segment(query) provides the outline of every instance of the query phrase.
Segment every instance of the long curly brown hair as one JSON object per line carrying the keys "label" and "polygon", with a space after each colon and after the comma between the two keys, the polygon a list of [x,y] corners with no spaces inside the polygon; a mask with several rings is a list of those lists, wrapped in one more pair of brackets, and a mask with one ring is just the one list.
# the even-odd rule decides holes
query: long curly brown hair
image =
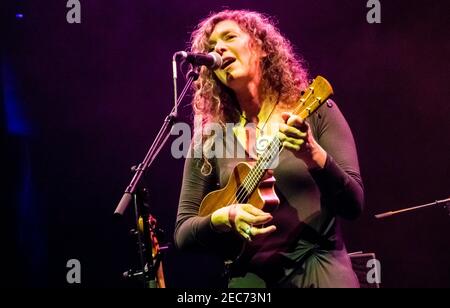
{"label": "long curly brown hair", "polygon": [[[262,48],[266,55],[261,61],[262,71],[262,83],[266,88],[264,93],[273,93],[277,95],[278,101],[282,102],[289,108],[292,103],[296,102],[301,92],[308,84],[308,75],[303,60],[294,53],[292,45],[280,32],[271,18],[258,12],[243,10],[226,10],[212,14],[200,22],[200,23],[191,35],[191,52],[206,53],[210,51],[209,38],[215,27],[220,21],[231,20],[237,23],[243,31],[250,35],[251,39]],[[195,93],[192,103],[195,116],[202,116],[202,126],[211,123],[218,123],[223,126],[227,123],[235,123],[239,121],[240,113],[240,108],[233,91],[222,84],[212,71],[204,67],[200,71],[199,79],[193,84]],[[203,141],[209,137],[203,136]]]}
{"label": "long curly brown hair", "polygon": [[[308,79],[303,60],[294,54],[292,45],[278,30],[271,18],[260,13],[246,10],[227,10],[212,14],[201,22],[192,34],[191,39],[191,52],[207,53],[210,48],[208,41],[211,34],[218,23],[225,20],[235,21],[262,49],[267,55],[262,61],[263,82],[270,88],[271,92],[279,95],[281,101],[289,104],[295,101],[301,90],[307,86]],[[194,114],[201,114],[205,123],[212,122],[220,123],[227,122],[236,122],[236,118],[239,114],[239,106],[232,91],[223,85],[211,70],[202,67],[198,80],[194,84],[195,94],[193,100]]]}

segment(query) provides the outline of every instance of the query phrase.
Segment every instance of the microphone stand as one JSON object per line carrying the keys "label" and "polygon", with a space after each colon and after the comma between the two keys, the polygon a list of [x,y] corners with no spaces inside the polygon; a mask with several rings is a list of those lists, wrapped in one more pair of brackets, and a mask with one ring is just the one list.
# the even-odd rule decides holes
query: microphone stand
{"label": "microphone stand", "polygon": [[449,198],[441,200],[437,200],[434,202],[429,203],[417,206],[406,208],[400,210],[394,211],[390,211],[382,213],[375,215],[375,218],[380,219],[391,216],[406,212],[413,211],[424,208],[435,206],[444,206],[449,212],[449,216],[450,214],[450,198]]}
{"label": "microphone stand", "polygon": [[[192,84],[199,76],[199,66],[193,66],[187,75],[187,81],[179,98],[176,97],[176,64],[174,64],[174,88],[175,104],[169,115],[167,115],[156,137],[143,160],[137,167],[133,166],[131,169],[134,173],[132,180],[126,188],[124,193],[114,212],[114,216],[122,217],[127,208],[133,201],[135,210],[136,220],[136,228],[134,232],[137,236],[139,251],[141,269],[138,271],[131,270],[124,273],[124,277],[134,277],[142,279],[145,287],[151,288],[156,287],[156,272],[160,261],[158,255],[155,261],[152,255],[153,249],[153,243],[149,235],[150,227],[148,220],[154,217],[150,215],[146,202],[149,192],[146,188],[139,188],[143,177],[146,173],[147,169],[150,167],[170,136],[170,132],[174,124],[177,120],[177,109],[189,88]],[[176,60],[174,55],[173,62]],[[142,218],[142,224],[139,223]]]}

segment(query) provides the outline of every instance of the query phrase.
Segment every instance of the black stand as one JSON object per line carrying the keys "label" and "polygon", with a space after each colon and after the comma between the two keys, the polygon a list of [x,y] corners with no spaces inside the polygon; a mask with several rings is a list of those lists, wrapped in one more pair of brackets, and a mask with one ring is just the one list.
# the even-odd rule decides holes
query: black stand
{"label": "black stand", "polygon": [[438,206],[444,206],[449,212],[449,216],[450,214],[450,198],[440,200],[422,205],[411,207],[395,211],[390,211],[383,213],[382,213],[375,215],[375,218],[380,219],[391,216],[406,212],[413,211],[424,208]]}
{"label": "black stand", "polygon": [[[132,200],[134,200],[136,220],[136,232],[141,262],[141,269],[138,271],[128,271],[123,276],[131,277],[142,278],[144,283],[145,287],[156,287],[155,281],[155,276],[160,260],[154,260],[152,255],[153,249],[150,233],[151,231],[149,223],[150,218],[153,219],[146,205],[148,194],[148,189],[138,189],[138,188],[146,171],[151,165],[170,136],[170,132],[173,125],[177,120],[177,109],[193,81],[197,79],[199,75],[199,67],[193,67],[187,74],[188,79],[184,88],[179,98],[174,97],[176,102],[170,114],[166,117],[162,126],[144,159],[138,166],[132,168],[134,175],[130,183],[127,187],[121,199],[114,212],[114,216],[122,216]],[[139,225],[142,218],[142,226]]]}
{"label": "black stand", "polygon": [[162,255],[159,253],[153,257],[153,249],[152,234],[156,234],[158,231],[155,224],[149,224],[152,218],[149,211],[148,198],[148,191],[145,189],[137,189],[137,193],[133,194],[133,199],[136,218],[135,216],[136,229],[132,229],[131,233],[137,237],[137,244],[139,248],[139,257],[141,269],[139,271],[133,270],[129,270],[122,275],[126,278],[132,278],[139,279],[143,284],[143,288],[157,288],[156,272],[160,264]]}

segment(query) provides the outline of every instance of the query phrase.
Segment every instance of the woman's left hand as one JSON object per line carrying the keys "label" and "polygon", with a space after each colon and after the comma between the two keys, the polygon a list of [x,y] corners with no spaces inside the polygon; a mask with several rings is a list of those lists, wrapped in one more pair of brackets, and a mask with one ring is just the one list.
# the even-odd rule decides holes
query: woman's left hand
{"label": "woman's left hand", "polygon": [[279,138],[285,148],[293,152],[295,156],[303,160],[309,169],[318,168],[322,168],[324,167],[327,155],[326,151],[316,142],[312,134],[309,124],[304,121],[298,116],[288,112],[283,112],[282,116],[284,123],[280,125],[279,132]]}

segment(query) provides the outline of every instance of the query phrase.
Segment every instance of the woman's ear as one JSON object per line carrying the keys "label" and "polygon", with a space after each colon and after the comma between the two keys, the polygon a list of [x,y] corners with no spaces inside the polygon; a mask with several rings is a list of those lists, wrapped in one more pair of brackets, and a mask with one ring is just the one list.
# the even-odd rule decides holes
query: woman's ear
{"label": "woman's ear", "polygon": [[263,58],[267,57],[267,52],[264,51],[263,46],[263,42],[259,39],[256,40],[258,48],[258,49],[260,53],[260,57]]}
{"label": "woman's ear", "polygon": [[261,58],[266,58],[267,57],[267,53],[263,50],[261,48]]}
{"label": "woman's ear", "polygon": [[267,56],[267,54],[261,47],[258,52],[259,52],[260,59],[265,59]]}
{"label": "woman's ear", "polygon": [[259,39],[255,38],[250,40],[249,45],[248,45],[250,49],[256,51],[260,57],[260,58],[264,58],[267,57],[267,53],[263,50],[263,42]]}

